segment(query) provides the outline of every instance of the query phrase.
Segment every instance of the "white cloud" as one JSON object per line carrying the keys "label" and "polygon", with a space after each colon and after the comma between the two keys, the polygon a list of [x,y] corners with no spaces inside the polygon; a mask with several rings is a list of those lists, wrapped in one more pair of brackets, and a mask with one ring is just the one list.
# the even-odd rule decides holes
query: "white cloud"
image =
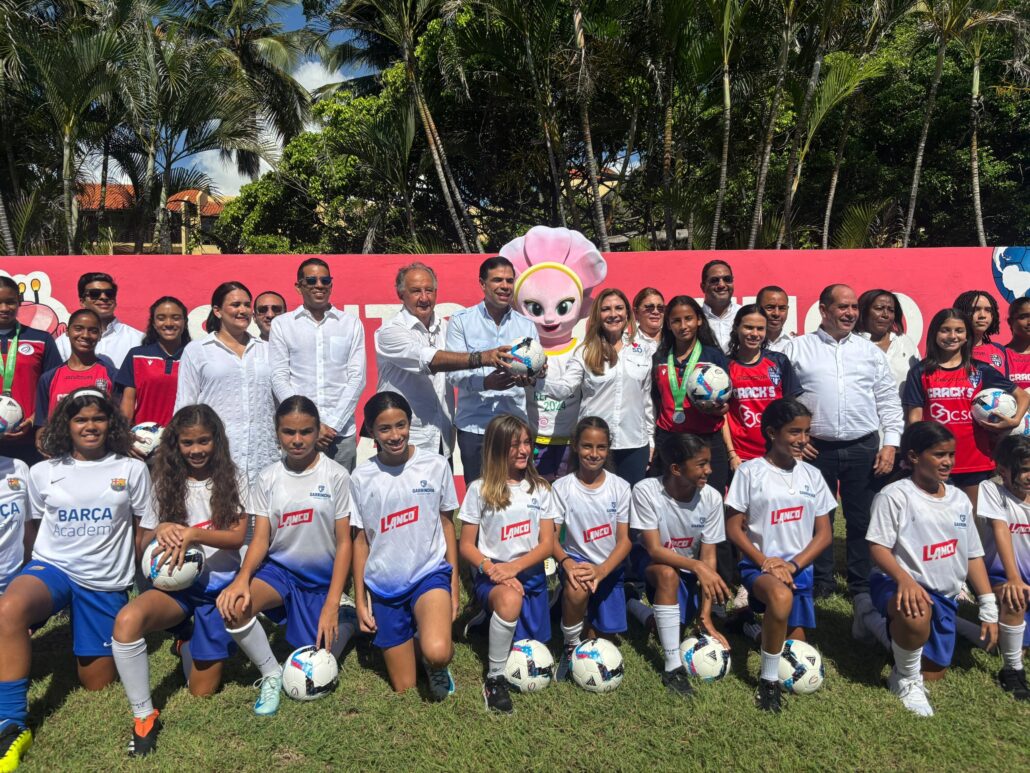
{"label": "white cloud", "polygon": [[[241,187],[253,181],[250,178],[239,173],[234,161],[225,162],[220,156],[218,151],[207,151],[196,156],[193,161],[192,166],[206,173],[211,179],[214,185],[215,192],[221,195],[232,196],[238,195]],[[260,175],[271,170],[271,166],[263,160],[260,163]]]}
{"label": "white cloud", "polygon": [[309,60],[302,63],[293,73],[293,78],[311,92],[329,83],[341,81],[345,76],[341,70],[329,71],[319,60]]}

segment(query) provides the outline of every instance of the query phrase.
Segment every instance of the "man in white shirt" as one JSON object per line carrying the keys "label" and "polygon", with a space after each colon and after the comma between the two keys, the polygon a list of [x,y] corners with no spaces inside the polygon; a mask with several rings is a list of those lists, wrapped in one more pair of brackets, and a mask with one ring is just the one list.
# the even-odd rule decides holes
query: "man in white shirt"
{"label": "man in white shirt", "polygon": [[354,413],[366,380],[366,368],[363,325],[358,318],[333,307],[330,299],[333,282],[327,263],[319,258],[308,258],[298,268],[296,287],[302,298],[302,307],[273,319],[269,340],[272,386],[276,399],[281,402],[294,394],[307,396],[315,402],[321,418],[321,432],[318,442],[319,449],[352,472],[356,459],[356,428]]}
{"label": "man in white shirt", "polygon": [[701,288],[704,295],[703,312],[718,343],[724,352],[728,353],[734,319],[740,306],[733,301],[734,279],[730,265],[723,260],[717,259],[705,264],[702,269]]}
{"label": "man in white shirt", "polygon": [[260,336],[265,342],[269,340],[272,321],[286,311],[286,299],[277,292],[268,290],[261,293],[254,300],[254,320],[260,332]]}
{"label": "man in white shirt", "polygon": [[478,364],[492,368],[503,368],[510,359],[508,345],[481,352],[449,352],[444,350],[447,322],[435,314],[438,283],[433,268],[417,261],[399,269],[396,280],[396,292],[403,305],[401,311],[377,330],[374,337],[378,375],[377,392],[390,390],[404,395],[413,410],[409,442],[418,448],[450,458],[454,447],[454,389],[447,382],[445,373],[472,368]]}
{"label": "man in white shirt", "polygon": [[783,331],[789,312],[789,298],[785,290],[779,286],[771,285],[762,288],[756,296],[756,304],[765,310],[767,316],[766,335],[766,348],[770,351],[784,352],[789,341],[795,337],[794,333]]}
{"label": "man in white shirt", "polygon": [[[100,272],[87,272],[79,277],[77,286],[79,298],[82,307],[94,311],[101,320],[101,337],[96,346],[95,352],[99,356],[105,356],[113,362],[116,369],[120,369],[125,357],[130,349],[141,344],[144,336],[142,332],[115,319],[118,288],[112,277],[108,274]],[[66,361],[71,353],[70,341],[66,333],[62,333],[55,341],[62,359]]]}
{"label": "man in white shirt", "polygon": [[[885,477],[892,469],[904,422],[898,390],[884,353],[874,344],[853,332],[858,316],[857,294],[847,285],[835,284],[823,289],[818,303],[823,322],[816,332],[795,337],[786,345],[785,354],[791,360],[803,391],[799,398],[812,412],[811,440],[804,457],[821,471],[831,492],[839,493],[846,524],[847,577],[849,590],[856,600],[856,610],[869,599],[870,556],[866,539],[872,502]],[[814,561],[814,596],[829,596],[835,588],[832,546]],[[883,433],[882,448],[879,432]]]}

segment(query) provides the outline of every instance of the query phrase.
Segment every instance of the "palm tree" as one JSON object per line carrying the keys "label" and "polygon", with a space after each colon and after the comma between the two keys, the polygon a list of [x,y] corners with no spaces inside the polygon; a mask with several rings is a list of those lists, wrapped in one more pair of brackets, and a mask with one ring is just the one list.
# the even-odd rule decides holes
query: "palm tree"
{"label": "palm tree", "polygon": [[593,204],[592,208],[596,235],[601,244],[601,250],[609,252],[610,248],[599,187],[599,174],[596,157],[594,152],[589,112],[589,103],[593,90],[592,78],[587,64],[586,37],[581,3],[577,0],[573,0],[573,25],[578,63],[578,79],[577,92],[582,130],[584,138],[585,154]]}

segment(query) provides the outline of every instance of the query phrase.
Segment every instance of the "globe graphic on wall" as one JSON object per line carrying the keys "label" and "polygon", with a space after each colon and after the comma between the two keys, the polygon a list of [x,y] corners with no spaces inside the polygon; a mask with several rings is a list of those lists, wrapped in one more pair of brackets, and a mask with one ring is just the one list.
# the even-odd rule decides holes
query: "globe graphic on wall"
{"label": "globe graphic on wall", "polygon": [[996,287],[1006,301],[1011,302],[1017,298],[1027,296],[1030,289],[1030,247],[1016,247],[1010,246],[995,248],[992,259],[992,271]]}

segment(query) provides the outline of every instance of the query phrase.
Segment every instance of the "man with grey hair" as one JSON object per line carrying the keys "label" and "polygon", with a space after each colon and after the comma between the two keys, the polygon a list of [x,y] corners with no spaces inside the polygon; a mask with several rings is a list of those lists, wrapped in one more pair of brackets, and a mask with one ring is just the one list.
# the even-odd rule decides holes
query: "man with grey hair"
{"label": "man with grey hair", "polygon": [[436,315],[437,279],[432,267],[416,261],[401,268],[397,274],[395,288],[403,307],[397,315],[382,324],[374,336],[378,375],[377,392],[388,390],[400,393],[407,399],[412,409],[410,442],[418,448],[451,457],[454,445],[454,390],[447,383],[443,373],[484,367],[503,368],[510,362],[509,347],[505,346],[481,352],[450,352],[443,349],[446,333],[446,321]]}

